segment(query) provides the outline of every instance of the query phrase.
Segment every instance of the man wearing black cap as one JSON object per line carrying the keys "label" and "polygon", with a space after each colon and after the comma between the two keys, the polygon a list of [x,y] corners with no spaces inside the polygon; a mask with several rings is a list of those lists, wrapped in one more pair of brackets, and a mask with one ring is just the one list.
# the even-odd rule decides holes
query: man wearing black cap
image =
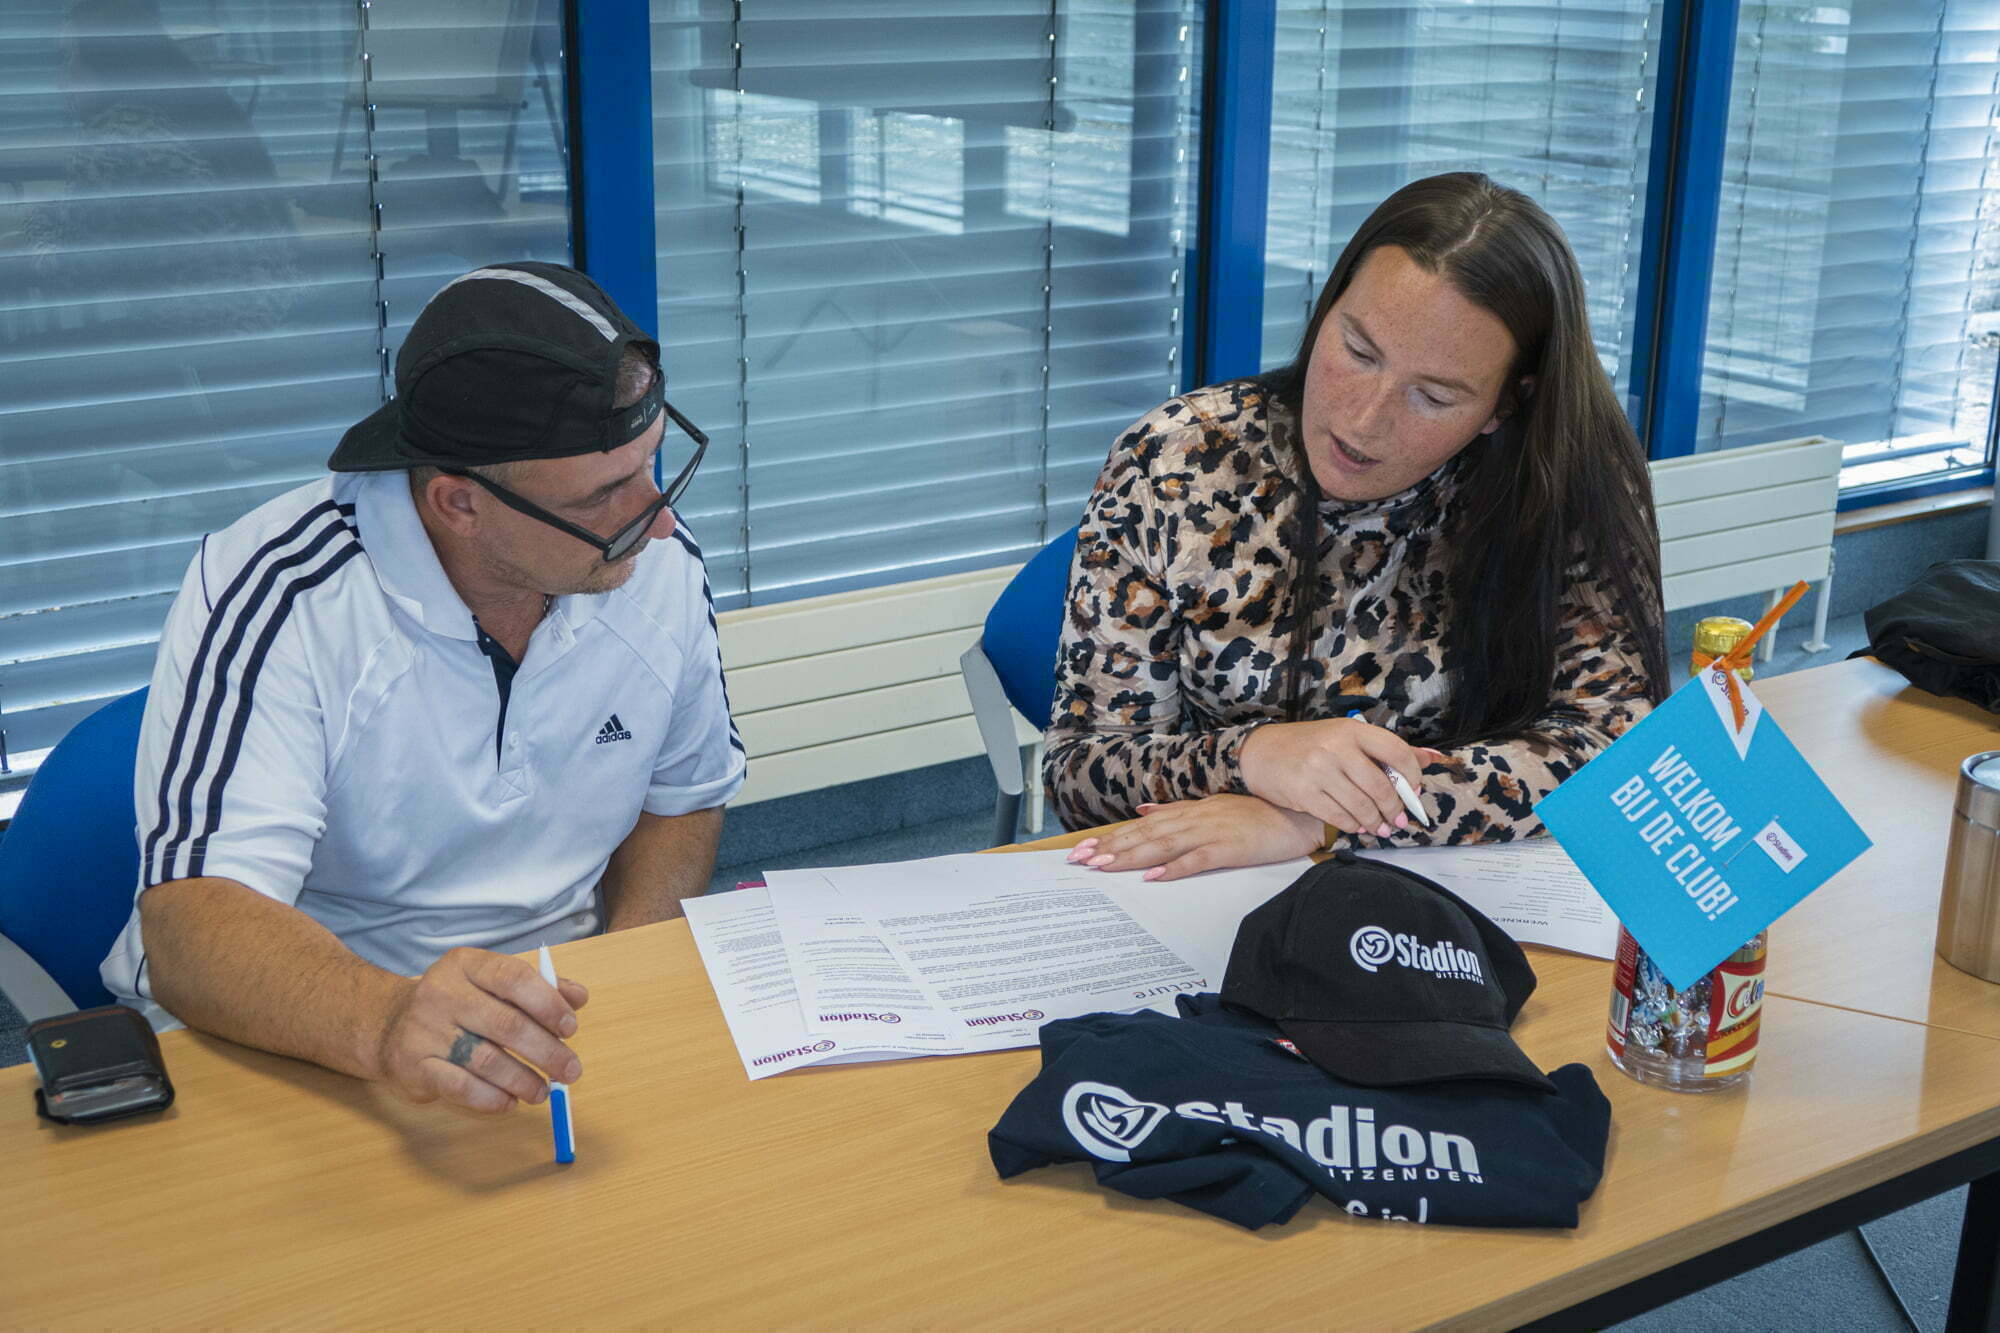
{"label": "man wearing black cap", "polygon": [[[582,1070],[565,1042],[588,995],[571,980],[551,988],[514,952],[675,915],[711,872],[724,803],[742,784],[743,750],[730,719],[701,553],[672,510],[707,441],[663,399],[657,347],[584,275],[560,265],[524,262],[484,267],[448,283],[418,317],[396,359],[397,398],[347,432],[329,462],[333,475],[278,497],[203,542],[165,624],[141,736],[136,788],[141,874],[133,916],[102,968],[107,987],[161,1025],[175,1021],[389,1085],[405,1097],[497,1112],[547,1095],[541,1074],[573,1082]],[[675,477],[663,493],[652,481],[662,451]]]}

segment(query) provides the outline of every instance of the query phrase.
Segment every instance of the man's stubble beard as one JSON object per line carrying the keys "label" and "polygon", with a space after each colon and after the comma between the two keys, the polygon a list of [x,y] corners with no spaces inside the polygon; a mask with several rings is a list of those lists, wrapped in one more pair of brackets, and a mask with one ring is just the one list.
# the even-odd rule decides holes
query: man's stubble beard
{"label": "man's stubble beard", "polygon": [[572,565],[552,569],[541,561],[521,558],[528,553],[507,549],[489,549],[484,555],[488,567],[503,583],[549,596],[588,595],[605,593],[619,588],[631,578],[639,559],[655,539],[647,538],[620,560],[609,564],[595,557],[580,569]]}
{"label": "man's stubble beard", "polygon": [[635,569],[639,551],[629,555],[612,564],[600,564],[576,581],[576,586],[551,589],[552,595],[586,595],[603,593],[614,590],[628,581]]}

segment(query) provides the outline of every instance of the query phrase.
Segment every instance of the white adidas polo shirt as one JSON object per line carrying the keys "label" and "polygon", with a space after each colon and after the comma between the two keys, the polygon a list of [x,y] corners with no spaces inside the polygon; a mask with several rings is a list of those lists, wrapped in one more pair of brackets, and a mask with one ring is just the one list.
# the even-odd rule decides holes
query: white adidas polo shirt
{"label": "white adidas polo shirt", "polygon": [[[642,811],[672,816],[722,805],[741,787],[745,756],[729,715],[712,606],[700,552],[683,527],[644,548],[627,583],[610,593],[559,597],[534,632],[512,682],[503,720],[494,664],[479,648],[471,612],[449,583],[415,510],[404,471],[334,475],[276,498],[205,541],[166,620],[141,733],[135,784],[141,867],[137,892],[179,877],[224,876],[308,913],[363,958],[395,973],[415,976],[456,945],[514,952],[596,931],[595,885]],[[152,1001],[137,907],[101,969],[106,988],[160,1025],[172,1019]]]}

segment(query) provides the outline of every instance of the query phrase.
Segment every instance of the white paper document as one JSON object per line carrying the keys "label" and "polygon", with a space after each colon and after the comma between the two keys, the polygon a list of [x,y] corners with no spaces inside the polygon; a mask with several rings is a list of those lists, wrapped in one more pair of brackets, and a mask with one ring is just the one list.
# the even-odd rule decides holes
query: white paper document
{"label": "white paper document", "polygon": [[877,1031],[836,1037],[809,1031],[804,1024],[793,975],[766,888],[747,888],[685,900],[683,904],[698,948],[747,1074],[753,1080],[808,1065],[945,1053],[953,1048],[936,1036]]}
{"label": "white paper document", "polygon": [[1216,988],[1220,976],[1196,969],[1132,918],[1108,892],[1112,877],[1067,864],[1063,853],[958,857],[828,870],[772,872],[763,886],[688,901],[690,927],[747,1073],[753,1080],[809,1065],[980,1051],[1035,1044],[1041,1023],[1083,1013],[1156,1007],[1170,1012],[1173,994]]}
{"label": "white paper document", "polygon": [[1178,880],[1148,883],[1135,874],[1100,874],[1108,892],[1136,920],[1174,948],[1212,982],[1204,989],[1219,990],[1241,918],[1289,886],[1314,864],[1307,858],[1267,865],[1209,872]]}
{"label": "white paper document", "polygon": [[904,964],[884,943],[873,923],[855,913],[822,871],[769,871],[766,881],[791,968],[806,1029],[827,1035],[875,1032],[904,1037],[919,1031],[937,1035],[956,1030],[959,1026],[910,975]]}
{"label": "white paper document", "polygon": [[1608,959],[1615,956],[1619,921],[1560,844],[1550,837],[1507,842],[1361,853],[1368,858],[1386,861],[1436,881],[1481,911],[1515,940]]}
{"label": "white paper document", "polygon": [[1170,1005],[1173,994],[1215,989],[1220,975],[1197,969],[1132,916],[1111,892],[1114,877],[1067,863],[1062,851],[999,855],[967,855],[821,872],[853,914],[870,922],[906,972],[959,1026],[967,1050],[1032,1044],[1041,1022],[1085,1013]]}

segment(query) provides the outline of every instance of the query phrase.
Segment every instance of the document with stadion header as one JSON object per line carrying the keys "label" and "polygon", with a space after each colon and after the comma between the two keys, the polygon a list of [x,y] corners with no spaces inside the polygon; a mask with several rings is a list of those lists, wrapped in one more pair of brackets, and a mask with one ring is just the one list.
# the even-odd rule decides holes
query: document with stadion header
{"label": "document with stadion header", "polygon": [[[1174,994],[1218,988],[1220,972],[1195,966],[1141,922],[1111,892],[1117,878],[1071,865],[1057,852],[939,857],[920,861],[769,874],[767,885],[691,900],[685,904],[696,942],[749,1076],[754,1079],[813,1065],[1032,1046],[1042,1022],[1086,1013],[1155,1007],[1170,1012]],[[1295,878],[1300,867],[1264,867],[1230,875],[1254,877],[1260,888],[1244,896],[1261,901]]]}

